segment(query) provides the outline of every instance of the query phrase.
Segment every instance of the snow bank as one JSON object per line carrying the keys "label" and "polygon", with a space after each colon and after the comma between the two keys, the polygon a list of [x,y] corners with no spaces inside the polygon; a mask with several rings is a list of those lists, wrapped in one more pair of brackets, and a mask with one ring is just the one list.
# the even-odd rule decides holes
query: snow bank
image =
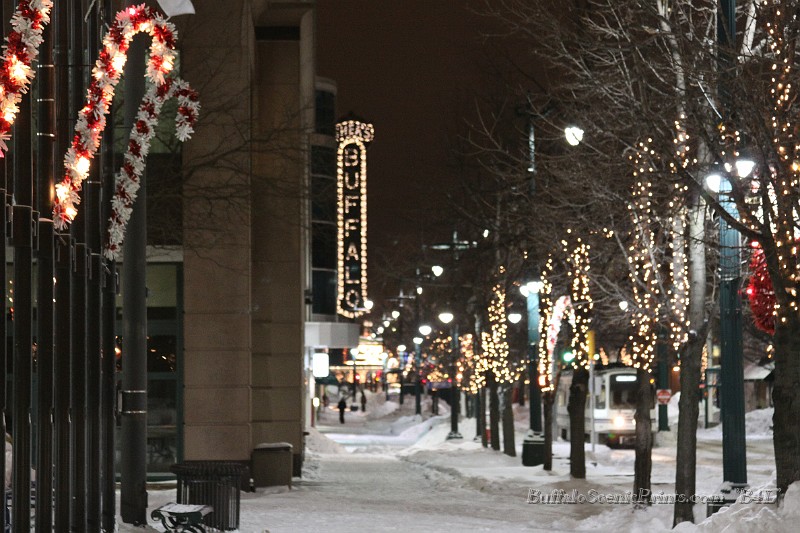
{"label": "snow bank", "polygon": [[[745,420],[747,439],[756,438],[772,438],[772,420],[774,408],[767,408],[751,411],[745,414]],[[722,438],[722,426],[719,425],[711,428],[698,430],[698,436],[717,437]]]}
{"label": "snow bank", "polygon": [[789,488],[779,508],[774,505],[764,504],[744,503],[741,498],[738,502],[730,507],[722,509],[702,522],[696,525],[685,523],[678,526],[674,531],[681,533],[697,532],[706,533],[750,533],[754,531],[761,533],[786,533],[798,531],[797,523],[800,519],[800,482],[795,482]]}
{"label": "snow bank", "polygon": [[382,402],[367,402],[367,409],[365,415],[368,420],[372,420],[386,417],[399,409],[399,403],[392,401],[386,401]]}
{"label": "snow bank", "polygon": [[344,447],[338,443],[332,440],[314,428],[311,427],[307,429],[308,433],[305,440],[306,447],[307,451],[314,453],[327,454],[332,454],[347,453]]}

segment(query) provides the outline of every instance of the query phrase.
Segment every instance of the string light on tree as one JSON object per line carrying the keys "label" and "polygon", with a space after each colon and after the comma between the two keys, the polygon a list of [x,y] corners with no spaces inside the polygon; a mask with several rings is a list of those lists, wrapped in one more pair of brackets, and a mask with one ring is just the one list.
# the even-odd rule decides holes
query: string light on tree
{"label": "string light on tree", "polygon": [[[495,283],[492,290],[492,297],[488,309],[489,332],[483,332],[483,350],[490,370],[498,383],[510,383],[516,381],[519,376],[520,369],[511,363],[509,359],[509,349],[507,338],[506,294],[504,287],[501,283]],[[500,266],[500,273],[504,273],[504,268]]]}
{"label": "string light on tree", "polygon": [[[561,323],[561,315],[565,306],[562,306],[561,311],[556,315],[557,310],[554,305],[552,298],[553,285],[551,279],[554,268],[554,261],[552,255],[550,255],[541,274],[542,285],[539,292],[541,317],[539,325],[539,344],[538,348],[539,354],[538,366],[539,386],[542,393],[554,390],[553,373],[553,354],[558,333]],[[558,324],[554,324],[557,320]]]}
{"label": "string light on tree", "polygon": [[568,228],[567,232],[573,242],[571,244],[567,239],[562,241],[569,268],[568,276],[570,280],[570,287],[575,323],[573,329],[573,335],[571,343],[572,352],[575,356],[571,364],[575,367],[589,368],[589,353],[588,338],[592,320],[593,300],[591,296],[589,285],[589,273],[590,267],[589,256],[590,246],[580,238],[572,235],[572,230]]}
{"label": "string light on tree", "polygon": [[652,175],[655,171],[651,158],[652,152],[650,145],[653,139],[648,139],[648,143],[640,142],[635,153],[629,157],[633,166],[633,175],[637,181],[632,192],[633,200],[628,206],[633,223],[633,238],[628,250],[629,274],[631,281],[634,301],[636,306],[631,315],[631,323],[634,329],[630,337],[633,367],[648,370],[655,354],[656,328],[660,310],[660,282],[657,264],[653,260],[655,245],[655,222],[652,207]]}

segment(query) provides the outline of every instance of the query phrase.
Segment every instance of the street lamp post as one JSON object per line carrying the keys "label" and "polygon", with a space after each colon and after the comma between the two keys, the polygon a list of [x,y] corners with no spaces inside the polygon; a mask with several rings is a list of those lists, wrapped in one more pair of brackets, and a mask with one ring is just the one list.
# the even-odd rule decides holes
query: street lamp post
{"label": "street lamp post", "polygon": [[[741,281],[740,266],[740,234],[720,215],[719,219],[720,273],[720,334],[721,346],[720,377],[721,381],[720,392],[721,396],[720,415],[723,431],[723,484],[720,490],[724,498],[734,501],[739,493],[747,487],[747,473],[745,436],[743,360],[741,300],[739,290]],[[718,174],[712,174],[705,181],[712,191],[719,193],[719,203],[724,212],[736,217],[736,207],[731,197],[732,186],[729,179]],[[739,178],[748,176],[753,167],[751,162],[739,161],[735,166],[736,174]]]}
{"label": "street lamp post", "polygon": [[538,382],[538,355],[539,333],[539,292],[543,283],[537,280],[529,282],[520,288],[521,293],[526,297],[527,308],[529,389],[529,429],[523,441],[522,448],[522,462],[524,466],[537,466],[544,463],[544,447],[545,441],[543,432],[541,406],[541,392]]}
{"label": "street lamp post", "polygon": [[[450,369],[451,385],[450,389],[451,405],[451,430],[447,435],[446,440],[461,439],[463,438],[459,431],[458,424],[458,419],[460,407],[460,390],[458,386],[456,372],[456,361],[459,354],[458,325],[454,324],[451,328],[451,354]],[[448,325],[452,322],[454,317],[452,313],[448,312],[441,312],[438,317],[443,324]]]}
{"label": "street lamp post", "polygon": [[422,412],[421,408],[422,372],[421,346],[423,341],[423,338],[431,333],[432,329],[429,325],[420,325],[418,329],[419,333],[424,337],[414,337],[415,353],[415,360],[417,372],[417,378],[415,390],[415,413],[420,416]]}

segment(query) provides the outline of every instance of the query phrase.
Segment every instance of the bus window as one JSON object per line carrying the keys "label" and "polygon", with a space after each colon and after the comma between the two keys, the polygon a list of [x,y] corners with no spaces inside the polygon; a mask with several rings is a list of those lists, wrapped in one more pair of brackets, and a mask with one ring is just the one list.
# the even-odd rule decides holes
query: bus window
{"label": "bus window", "polygon": [[604,382],[600,388],[599,392],[596,394],[595,401],[595,409],[606,409],[606,387]]}
{"label": "bus window", "polygon": [[637,387],[636,376],[632,374],[619,374],[611,376],[611,408],[618,409],[624,409],[635,408],[636,404],[636,391]]}

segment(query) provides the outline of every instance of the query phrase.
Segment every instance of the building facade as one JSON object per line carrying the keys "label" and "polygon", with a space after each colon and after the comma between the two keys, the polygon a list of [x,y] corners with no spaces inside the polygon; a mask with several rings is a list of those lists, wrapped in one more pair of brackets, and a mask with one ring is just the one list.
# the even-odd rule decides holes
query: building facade
{"label": "building facade", "polygon": [[311,419],[311,402],[315,389],[310,369],[313,352],[358,345],[358,326],[336,318],[335,142],[334,138],[336,83],[315,76],[315,1],[195,1],[196,15],[179,19],[182,76],[199,91],[203,107],[194,137],[183,147],[182,267],[183,383],[180,406],[182,457],[187,460],[244,460],[259,443],[287,442],[293,446],[295,476],[301,473],[304,433]]}
{"label": "building facade", "polygon": [[308,179],[308,142],[315,120],[314,1],[228,1],[196,0],[197,15],[181,19],[181,67],[183,76],[200,91],[204,113],[191,142],[184,147],[183,264],[184,387],[183,392],[183,458],[246,460],[255,445],[265,442],[287,442],[293,446],[296,475],[302,463],[307,380],[304,364],[304,330],[309,273],[306,194]]}

